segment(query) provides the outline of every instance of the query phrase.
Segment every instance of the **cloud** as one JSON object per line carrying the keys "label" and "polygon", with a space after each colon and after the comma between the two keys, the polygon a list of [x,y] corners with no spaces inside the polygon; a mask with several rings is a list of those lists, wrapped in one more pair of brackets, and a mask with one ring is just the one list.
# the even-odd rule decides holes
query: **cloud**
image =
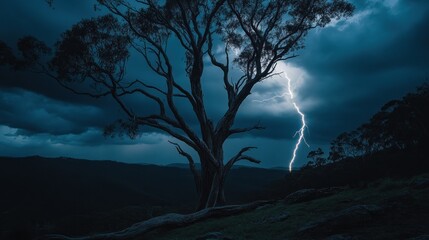
{"label": "cloud", "polygon": [[74,133],[69,133],[61,135],[54,135],[47,133],[41,133],[29,135],[24,131],[4,125],[0,125],[0,141],[7,142],[11,145],[16,146],[39,145],[60,145],[83,146],[117,145],[139,145],[137,144],[152,145],[167,142],[170,138],[164,134],[153,132],[142,133],[134,139],[131,139],[125,136],[123,137],[105,137],[100,129],[89,128],[84,132],[78,134]]}
{"label": "cloud", "polygon": [[395,8],[398,5],[399,1],[400,0],[370,0],[369,2],[373,4],[373,5],[377,4],[381,4],[385,7],[391,9]]}
{"label": "cloud", "polygon": [[126,145],[143,144],[156,144],[166,140],[166,135],[156,132],[143,132],[135,139],[131,139],[126,136],[106,137],[103,136],[103,127],[112,122],[118,116],[111,116],[110,112],[95,106],[74,104],[48,98],[42,95],[24,90],[19,89],[11,90],[7,91],[3,90],[0,96],[0,125],[2,128],[3,138],[17,145],[46,144],[63,144],[80,146],[94,146],[106,144]]}
{"label": "cloud", "polygon": [[[57,0],[54,4],[54,8],[50,8],[44,1],[34,1],[30,2],[26,1],[10,1],[7,6],[0,9],[0,21],[7,24],[0,24],[0,33],[7,33],[8,39],[1,39],[4,40],[10,40],[9,43],[13,43],[24,35],[32,35],[46,41],[50,44],[54,43],[62,32],[76,23],[76,19],[87,18],[98,14],[102,14],[104,12],[93,12],[93,3],[90,1],[71,1]],[[7,36],[6,35],[1,37],[3,38]]]}
{"label": "cloud", "polygon": [[69,133],[73,133],[77,134],[86,131],[88,127],[95,123],[99,126],[97,118],[102,114],[102,110],[94,106],[76,105],[69,103],[50,99],[42,95],[18,89],[14,91],[7,91],[3,90],[0,96],[0,104],[2,107],[0,110],[0,123],[9,126],[13,128],[17,128],[28,134],[46,133],[54,135],[60,135]]}
{"label": "cloud", "polygon": [[288,83],[286,76],[291,80],[290,90],[299,103],[300,107],[304,109],[315,103],[302,101],[304,100],[300,98],[299,92],[301,87],[305,84],[309,77],[307,72],[304,69],[289,63],[279,62],[276,67],[275,71],[273,72],[275,75],[269,79],[267,79],[255,86],[253,92],[249,97],[242,110],[250,113],[269,114],[275,116],[284,113],[296,112],[292,104]]}
{"label": "cloud", "polygon": [[[367,9],[356,12],[353,16],[352,16],[346,19],[334,19],[325,27],[330,28],[335,28],[339,31],[343,31],[353,24],[362,24],[360,23],[364,21],[364,19],[374,12],[373,11],[372,9]],[[319,28],[318,32],[322,31]]]}

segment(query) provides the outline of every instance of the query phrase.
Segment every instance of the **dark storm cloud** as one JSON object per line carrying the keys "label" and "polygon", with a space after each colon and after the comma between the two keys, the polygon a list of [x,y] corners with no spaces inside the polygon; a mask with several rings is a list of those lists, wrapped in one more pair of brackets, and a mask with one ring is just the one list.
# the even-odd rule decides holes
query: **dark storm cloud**
{"label": "dark storm cloud", "polygon": [[94,16],[93,5],[90,1],[56,1],[54,8],[50,8],[43,0],[37,0],[35,1],[9,1],[1,3],[1,15],[0,34],[2,40],[12,43],[25,35],[33,35],[51,44],[53,44],[59,35],[66,29],[76,22],[76,20],[85,17]]}
{"label": "dark storm cloud", "polygon": [[0,88],[5,89],[22,89],[40,94],[56,100],[86,105],[89,104],[97,104],[102,105],[107,104],[108,99],[99,99],[95,101],[93,98],[74,94],[72,92],[68,91],[62,87],[54,80],[42,74],[37,74],[30,72],[15,71],[7,67],[0,66],[0,74],[1,78],[0,83]]}
{"label": "dark storm cloud", "polygon": [[27,91],[18,89],[13,90],[9,89],[9,91],[2,91],[0,98],[0,125],[6,126],[12,130],[6,133],[6,137],[15,137],[32,138],[34,143],[39,142],[43,139],[48,139],[51,144],[62,144],[88,146],[94,146],[106,144],[127,145],[142,144],[155,144],[160,142],[165,137],[158,133],[146,132],[142,133],[137,140],[131,139],[125,135],[103,136],[103,128],[115,120],[119,116],[113,115],[105,109],[90,105],[74,104],[67,102],[63,102],[48,98],[42,95]]}
{"label": "dark storm cloud", "polygon": [[330,27],[319,32],[312,32],[307,41],[307,47],[295,62],[304,68],[310,73],[311,77],[300,91],[300,99],[316,98],[320,105],[315,108],[308,109],[307,115],[312,131],[312,138],[328,140],[332,138],[341,131],[349,131],[366,121],[387,101],[400,97],[410,91],[427,79],[429,66],[429,49],[426,44],[429,40],[429,32],[424,29],[429,29],[429,4],[425,1],[365,1],[360,1],[355,16],[361,16],[343,26]]}
{"label": "dark storm cloud", "polygon": [[[299,52],[300,56],[290,62],[299,71],[295,74],[289,73],[295,86],[295,98],[305,114],[309,127],[307,139],[312,146],[326,146],[339,132],[351,130],[368,120],[386,101],[397,98],[414,89],[429,76],[429,55],[429,3],[425,0],[355,0],[356,14],[347,21],[335,22],[323,30],[317,29],[308,35],[305,49]],[[53,80],[40,75],[12,71],[0,66],[0,134],[0,154],[15,155],[14,152],[54,156],[63,155],[98,159],[106,158],[133,161],[139,161],[135,155],[144,156],[148,159],[155,156],[161,161],[176,161],[178,157],[171,146],[166,141],[167,137],[152,129],[145,128],[142,137],[135,140],[125,138],[103,138],[102,131],[103,126],[126,116],[110,97],[96,99],[74,95],[62,88]],[[268,166],[286,164],[294,144],[293,135],[299,128],[300,120],[292,106],[288,95],[261,103],[254,101],[282,94],[286,91],[284,81],[269,79],[254,89],[253,94],[245,102],[235,122],[236,127],[248,127],[260,122],[267,129],[236,136],[226,143],[226,155],[234,154],[239,146],[252,145],[260,147],[253,153]],[[11,45],[23,36],[33,35],[52,46],[62,33],[81,19],[102,14],[93,10],[91,1],[73,1],[57,0],[52,10],[43,0],[31,2],[21,0],[8,2],[8,6],[0,8],[0,39]],[[206,65],[203,86],[205,91],[204,98],[209,116],[216,120],[226,111],[226,95],[221,79],[221,71]],[[139,56],[133,53],[128,66],[128,76],[130,80],[137,78],[161,86],[165,84],[147,70]],[[177,42],[168,43],[177,82],[185,83],[184,57]],[[126,98],[135,112],[143,114],[157,112],[157,106],[136,96]],[[199,129],[194,114],[186,101],[179,101],[178,106],[194,129]],[[304,162],[307,148],[301,148],[298,161]],[[304,74],[297,84],[299,73]],[[165,155],[158,157],[160,151]]]}
{"label": "dark storm cloud", "polygon": [[2,106],[0,110],[0,124],[6,125],[12,128],[20,129],[20,134],[30,135],[40,133],[46,133],[54,135],[75,134],[83,133],[87,130],[88,126],[99,125],[101,119],[96,119],[102,114],[102,110],[93,106],[74,105],[70,103],[62,102],[47,98],[45,96],[22,90],[8,91],[3,90],[0,96],[0,105]]}

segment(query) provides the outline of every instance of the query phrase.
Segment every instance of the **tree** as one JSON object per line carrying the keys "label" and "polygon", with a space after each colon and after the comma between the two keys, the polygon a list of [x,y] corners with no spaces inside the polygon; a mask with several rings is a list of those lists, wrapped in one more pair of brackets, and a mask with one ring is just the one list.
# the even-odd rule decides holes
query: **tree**
{"label": "tree", "polygon": [[342,133],[335,138],[331,143],[330,151],[328,159],[334,162],[344,159],[348,157],[356,158],[357,157],[362,156],[366,148],[364,144],[364,140],[363,135],[362,128],[358,128],[358,129],[350,132],[346,132]]}
{"label": "tree", "polygon": [[[311,29],[326,26],[331,20],[351,16],[354,7],[345,0],[179,0],[156,1],[152,0],[98,0],[98,5],[108,10],[109,15],[83,20],[64,33],[55,46],[53,57],[46,63],[39,55],[49,52],[44,44],[31,37],[25,38],[19,43],[27,47],[21,48],[24,59],[16,62],[27,63],[32,61],[34,67],[47,74],[73,93],[95,97],[112,96],[129,118],[107,128],[107,133],[113,132],[118,126],[127,130],[131,137],[136,136],[143,125],[164,131],[180,142],[173,142],[179,154],[186,157],[194,177],[199,198],[198,209],[219,205],[225,202],[224,185],[226,177],[235,163],[244,160],[256,163],[261,161],[244,154],[255,147],[245,147],[225,162],[223,148],[225,140],[233,135],[263,128],[258,124],[245,127],[234,127],[234,122],[241,105],[257,83],[272,76],[277,63],[296,57],[296,51],[304,47],[303,39]],[[227,107],[219,120],[215,122],[208,116],[205,106],[202,84],[209,80],[217,81],[224,86],[227,97]],[[131,52],[136,52],[155,76],[143,73],[141,79],[131,80],[126,73],[127,65]],[[187,79],[178,79],[175,75],[176,68],[171,59],[175,57],[167,47],[177,41],[186,59],[184,69]],[[127,101],[129,95],[140,95],[158,107],[158,112],[141,113]],[[198,128],[192,127],[186,114],[178,107],[178,103],[187,105],[192,109]],[[206,63],[218,68],[219,76],[204,77]],[[182,148],[182,143],[195,152],[201,164],[201,170],[196,169],[193,156]],[[236,76],[231,69],[233,64],[240,69],[240,75]],[[220,54],[217,50],[220,45],[223,50]]]}
{"label": "tree", "polygon": [[312,161],[310,161],[308,165],[307,163],[307,166],[311,166],[313,165],[317,167],[319,167],[325,164],[326,164],[326,158],[323,157],[324,153],[322,149],[320,147],[315,150],[310,151],[307,156],[307,158],[310,158],[314,160]]}
{"label": "tree", "polygon": [[429,121],[427,104],[429,104],[429,85],[426,83],[419,87],[418,87],[416,92],[409,93],[399,100],[394,100],[390,101],[383,106],[380,111],[373,116],[363,129],[366,139],[378,146],[377,150],[390,149],[397,149],[402,150],[406,148],[427,142],[428,135],[428,128],[427,124]]}
{"label": "tree", "polygon": [[3,42],[0,41],[0,66],[8,64],[12,62],[14,57],[13,56],[12,50]]}

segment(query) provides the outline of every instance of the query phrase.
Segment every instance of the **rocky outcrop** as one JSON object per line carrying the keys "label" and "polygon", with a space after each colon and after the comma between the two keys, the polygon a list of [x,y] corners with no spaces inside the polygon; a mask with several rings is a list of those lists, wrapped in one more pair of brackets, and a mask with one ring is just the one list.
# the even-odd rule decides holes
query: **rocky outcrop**
{"label": "rocky outcrop", "polygon": [[417,189],[425,189],[429,188],[429,179],[427,178],[419,178],[414,180],[413,180],[410,184],[412,188]]}
{"label": "rocky outcrop", "polygon": [[334,234],[336,235],[332,235],[323,239],[324,240],[357,240],[357,238],[347,235],[341,234]]}
{"label": "rocky outcrop", "polygon": [[284,221],[290,217],[290,214],[287,212],[285,211],[273,216],[271,216],[265,217],[261,219],[254,222],[254,223],[259,224],[275,223],[279,222]]}
{"label": "rocky outcrop", "polygon": [[227,236],[226,236],[221,232],[211,232],[197,238],[194,240],[233,240],[233,239]]}
{"label": "rocky outcrop", "polygon": [[347,188],[341,187],[329,187],[331,188],[326,188],[316,189],[312,188],[308,189],[303,189],[292,193],[287,196],[284,200],[285,203],[289,204],[305,202],[320,198],[329,196],[345,190]]}
{"label": "rocky outcrop", "polygon": [[398,213],[401,212],[405,211],[405,212],[409,210],[410,207],[415,205],[415,199],[412,194],[411,192],[407,191],[400,194],[392,196],[383,200],[381,203],[384,209],[388,211],[394,211]]}
{"label": "rocky outcrop", "polygon": [[429,235],[423,235],[419,236],[407,239],[408,240],[429,240]]}
{"label": "rocky outcrop", "polygon": [[322,218],[307,224],[298,231],[302,234],[319,235],[325,235],[332,234],[341,233],[345,230],[364,224],[373,219],[377,214],[381,212],[382,208],[376,205],[357,205],[345,209],[333,214],[330,214]]}

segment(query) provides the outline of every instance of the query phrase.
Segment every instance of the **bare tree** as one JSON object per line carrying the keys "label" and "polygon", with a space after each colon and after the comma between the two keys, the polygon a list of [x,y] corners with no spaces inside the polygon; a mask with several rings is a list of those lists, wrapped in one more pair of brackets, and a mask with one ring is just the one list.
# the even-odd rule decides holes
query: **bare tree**
{"label": "bare tree", "polygon": [[[245,127],[234,127],[234,121],[242,103],[249,95],[256,84],[272,76],[277,63],[296,57],[296,50],[303,48],[303,40],[309,30],[327,25],[331,20],[351,16],[354,7],[345,0],[169,0],[165,1],[147,0],[98,0],[98,5],[107,9],[111,15],[81,21],[64,33],[55,47],[54,56],[46,65],[36,53],[47,52],[44,45],[32,38],[25,38],[23,56],[37,60],[38,69],[55,79],[64,87],[75,93],[95,97],[112,96],[128,117],[128,121],[122,121],[121,126],[127,128],[132,137],[139,132],[139,127],[144,125],[158,129],[178,140],[174,144],[179,154],[185,157],[194,176],[199,197],[198,210],[225,203],[224,188],[225,179],[235,162],[244,160],[256,163],[261,162],[246,154],[252,147],[244,147],[228,160],[224,159],[223,144],[229,136],[263,128],[258,124]],[[215,122],[208,116],[205,106],[202,84],[210,80],[223,84],[228,99],[226,109],[221,118]],[[145,64],[151,69],[152,75],[142,72],[141,79],[131,80],[125,72],[131,49],[138,53]],[[180,45],[186,59],[185,70],[187,79],[178,79],[174,73],[177,67],[171,62],[174,57],[168,46],[175,41]],[[130,105],[127,96],[140,95],[149,100],[140,106],[143,110],[151,102],[158,108],[157,112],[141,114],[140,109]],[[219,70],[219,76],[202,77],[208,63]],[[183,143],[196,153],[202,168],[197,170],[193,156],[182,148]],[[179,101],[189,105],[195,116],[185,116],[182,108],[177,106]],[[231,65],[238,66],[241,71],[241,75],[232,74]],[[193,117],[197,120],[198,128],[192,127],[188,119]],[[222,52],[217,51],[220,45]],[[26,61],[20,61],[25,65]]]}

